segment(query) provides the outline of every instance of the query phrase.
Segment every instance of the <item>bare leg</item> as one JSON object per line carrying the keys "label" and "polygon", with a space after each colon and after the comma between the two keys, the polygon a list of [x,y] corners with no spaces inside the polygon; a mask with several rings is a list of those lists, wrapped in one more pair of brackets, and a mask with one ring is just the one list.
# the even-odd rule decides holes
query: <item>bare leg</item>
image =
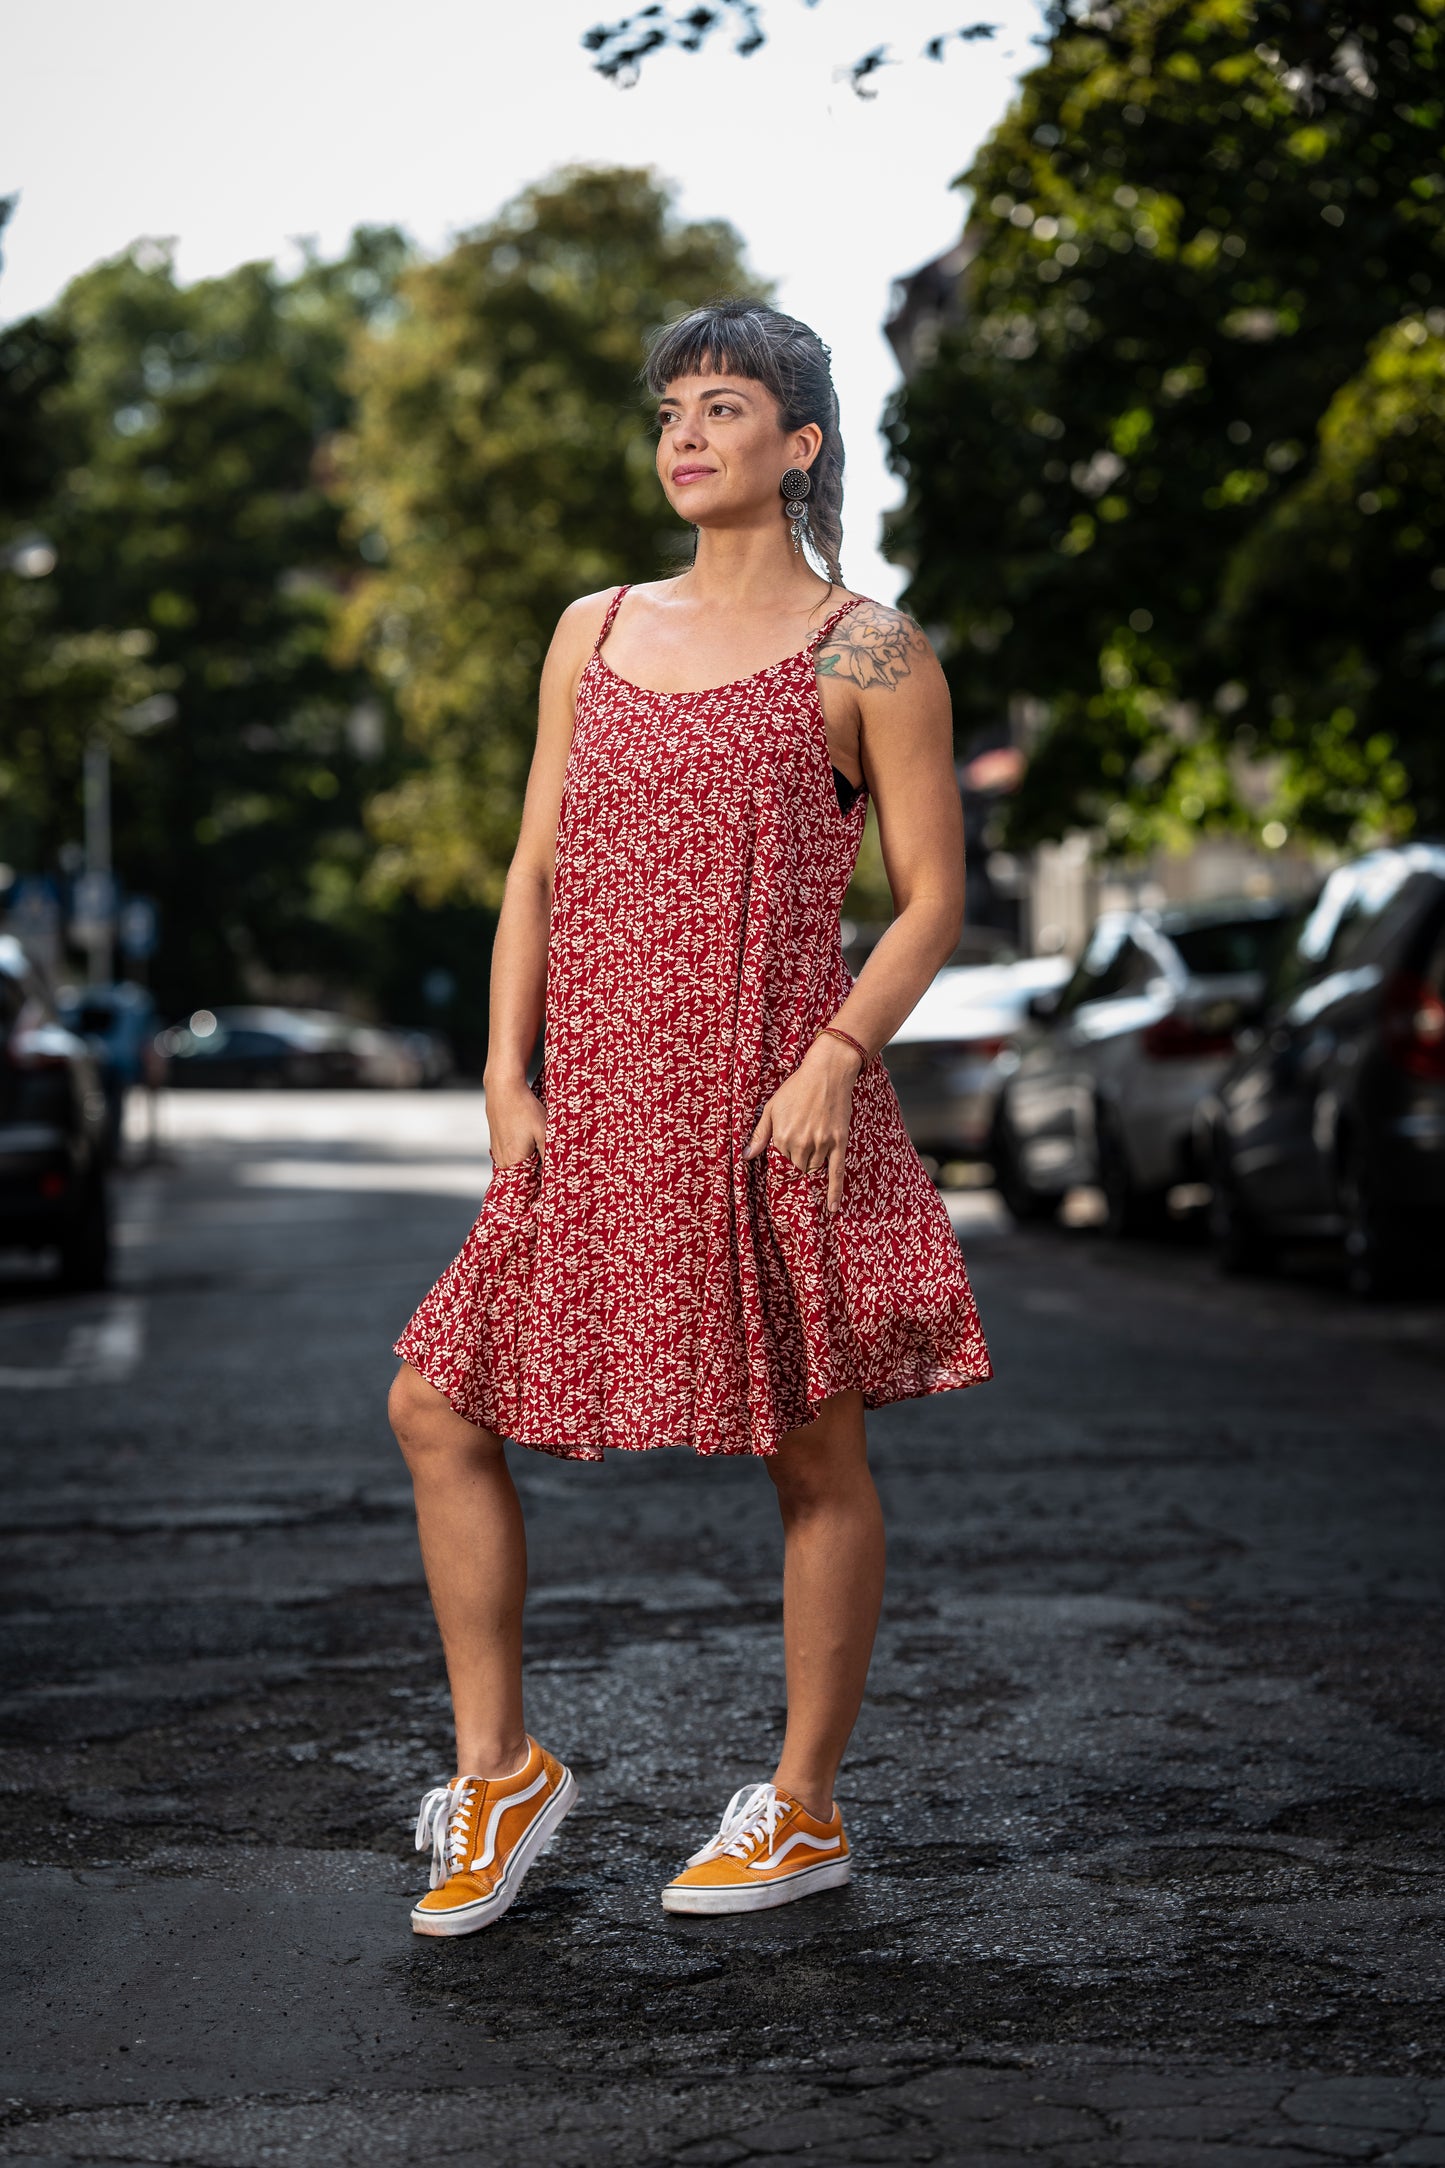
{"label": "bare leg", "polygon": [[868,1464],[861,1394],[849,1391],[824,1402],[814,1423],[788,1434],[767,1466],[778,1493],[785,1537],[784,1628],[788,1709],[786,1735],[774,1782],[823,1820],[831,1816],[836,1773],[861,1705],[881,1603],[884,1579],[884,1529],[881,1509]]}
{"label": "bare leg", "polygon": [[527,1750],[521,1678],[522,1616],[527,1574],[525,1527],[500,1437],[465,1420],[411,1366],[403,1364],[391,1388],[388,1413],[413,1481],[422,1558],[446,1659],[456,1729],[457,1772],[485,1777],[510,1775],[525,1761]]}

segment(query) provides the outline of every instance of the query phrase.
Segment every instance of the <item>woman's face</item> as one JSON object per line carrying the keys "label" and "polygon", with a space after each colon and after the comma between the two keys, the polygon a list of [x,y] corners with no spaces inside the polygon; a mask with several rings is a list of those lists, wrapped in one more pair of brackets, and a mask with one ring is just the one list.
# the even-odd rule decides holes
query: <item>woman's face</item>
{"label": "woman's face", "polygon": [[657,407],[657,470],[667,499],[683,519],[696,525],[726,526],[755,524],[761,511],[777,512],[781,476],[790,466],[809,467],[821,443],[821,430],[813,423],[791,432],[782,429],[776,399],[760,382],[733,373],[708,373],[672,379]]}

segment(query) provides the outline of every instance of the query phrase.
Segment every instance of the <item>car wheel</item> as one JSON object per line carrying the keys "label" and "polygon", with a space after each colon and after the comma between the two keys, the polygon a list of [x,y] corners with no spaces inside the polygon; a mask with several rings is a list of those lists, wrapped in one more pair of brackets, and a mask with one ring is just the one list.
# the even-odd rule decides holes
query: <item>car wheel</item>
{"label": "car wheel", "polygon": [[1380,1205],[1367,1152],[1359,1139],[1347,1139],[1337,1174],[1337,1195],[1342,1222],[1347,1285],[1352,1293],[1364,1300],[1377,1300],[1405,1291],[1411,1284],[1417,1263],[1399,1221]]}
{"label": "car wheel", "polygon": [[108,1285],[110,1264],[110,1231],[106,1193],[103,1183],[97,1180],[90,1185],[82,1213],[60,1243],[60,1278],[63,1286],[76,1292],[99,1291]]}
{"label": "car wheel", "polygon": [[1095,1134],[1099,1181],[1106,1201],[1105,1232],[1119,1238],[1159,1232],[1167,1218],[1164,1194],[1142,1188],[1134,1182],[1121,1129],[1113,1112],[1099,1104],[1095,1109]]}
{"label": "car wheel", "polygon": [[1219,1270],[1230,1276],[1259,1276],[1274,1270],[1277,1252],[1272,1241],[1248,1209],[1240,1193],[1227,1147],[1216,1139],[1212,1156],[1209,1230]]}
{"label": "car wheel", "polygon": [[1005,1112],[1001,1109],[996,1119],[990,1150],[996,1188],[1012,1217],[1021,1224],[1045,1222],[1056,1218],[1061,1201],[1060,1197],[1039,1192],[1030,1183],[1024,1169],[1016,1140],[1007,1120]]}

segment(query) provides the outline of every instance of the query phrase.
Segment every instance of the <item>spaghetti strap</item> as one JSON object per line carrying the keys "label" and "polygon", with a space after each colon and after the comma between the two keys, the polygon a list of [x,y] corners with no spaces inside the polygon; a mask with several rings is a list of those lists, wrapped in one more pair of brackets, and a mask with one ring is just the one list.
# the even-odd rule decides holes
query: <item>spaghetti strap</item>
{"label": "spaghetti strap", "polygon": [[601,627],[594,643],[593,654],[598,655],[611,629],[621,601],[629,590],[629,584],[623,584],[615,592],[609,604]]}
{"label": "spaghetti strap", "polygon": [[855,596],[842,604],[826,619],[824,623],[812,637],[805,652],[814,654],[831,634],[844,616],[868,598],[861,596]]}

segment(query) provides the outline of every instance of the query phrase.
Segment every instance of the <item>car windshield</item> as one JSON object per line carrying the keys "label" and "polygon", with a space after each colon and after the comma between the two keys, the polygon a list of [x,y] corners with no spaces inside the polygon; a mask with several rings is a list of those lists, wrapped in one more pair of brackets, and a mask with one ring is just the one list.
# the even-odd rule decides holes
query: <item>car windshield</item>
{"label": "car windshield", "polygon": [[1207,977],[1251,973],[1269,969],[1288,930],[1289,922],[1279,917],[1251,916],[1235,920],[1223,920],[1170,931],[1168,937],[1192,976]]}

